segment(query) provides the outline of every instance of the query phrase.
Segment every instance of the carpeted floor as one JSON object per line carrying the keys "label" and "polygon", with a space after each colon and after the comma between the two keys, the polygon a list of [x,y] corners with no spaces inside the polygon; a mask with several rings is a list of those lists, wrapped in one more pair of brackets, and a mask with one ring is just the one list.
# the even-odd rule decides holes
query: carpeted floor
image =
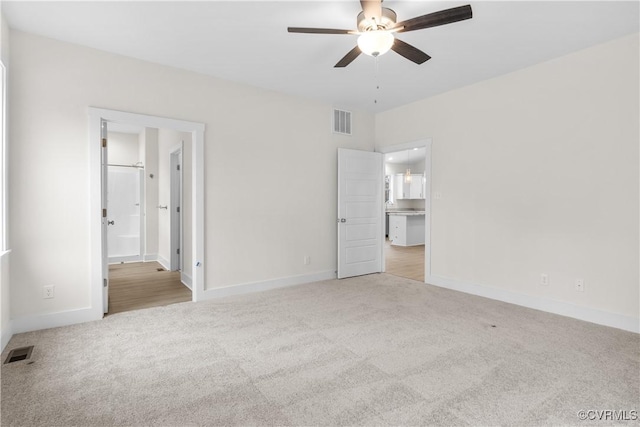
{"label": "carpeted floor", "polygon": [[200,303],[187,303],[117,314],[95,322],[13,336],[2,357],[3,362],[9,349],[35,344],[31,360],[2,365],[1,425],[41,426],[329,425],[599,425],[603,423],[579,420],[577,411],[625,411],[627,419],[640,409],[640,340],[639,335],[430,286],[390,275],[383,274],[328,281]]}

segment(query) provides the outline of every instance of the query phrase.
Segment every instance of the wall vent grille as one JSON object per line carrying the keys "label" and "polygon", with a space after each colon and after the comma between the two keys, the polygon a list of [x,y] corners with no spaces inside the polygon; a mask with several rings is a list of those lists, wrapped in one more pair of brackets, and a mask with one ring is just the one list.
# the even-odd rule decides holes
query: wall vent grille
{"label": "wall vent grille", "polygon": [[352,133],[351,112],[335,109],[334,108],[333,121],[333,132],[336,133],[346,135],[351,135]]}

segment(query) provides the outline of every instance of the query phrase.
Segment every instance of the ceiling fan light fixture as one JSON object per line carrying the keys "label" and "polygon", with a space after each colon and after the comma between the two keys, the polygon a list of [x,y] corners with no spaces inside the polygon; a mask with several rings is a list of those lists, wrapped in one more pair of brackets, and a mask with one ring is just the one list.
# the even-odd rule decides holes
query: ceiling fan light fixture
{"label": "ceiling fan light fixture", "polygon": [[392,33],[384,30],[374,30],[372,31],[366,31],[359,36],[357,42],[359,48],[364,54],[375,57],[382,55],[390,50],[393,44],[395,39]]}

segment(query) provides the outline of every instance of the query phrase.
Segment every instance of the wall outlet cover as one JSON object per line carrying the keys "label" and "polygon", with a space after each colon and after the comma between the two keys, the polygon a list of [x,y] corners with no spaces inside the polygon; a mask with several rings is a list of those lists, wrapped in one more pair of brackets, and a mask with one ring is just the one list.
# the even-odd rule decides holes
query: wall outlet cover
{"label": "wall outlet cover", "polygon": [[54,298],[54,285],[49,285],[51,286],[45,286],[44,289],[44,293],[43,298],[45,299],[49,299]]}
{"label": "wall outlet cover", "polygon": [[540,276],[540,285],[545,286],[549,285],[549,278],[548,274],[544,273],[543,272]]}

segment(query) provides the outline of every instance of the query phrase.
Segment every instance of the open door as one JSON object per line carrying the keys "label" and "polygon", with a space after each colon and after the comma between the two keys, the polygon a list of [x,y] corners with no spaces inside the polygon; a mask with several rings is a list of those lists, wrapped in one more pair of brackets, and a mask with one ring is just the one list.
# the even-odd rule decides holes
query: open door
{"label": "open door", "polygon": [[181,147],[170,154],[170,210],[170,246],[171,250],[170,263],[170,270],[173,271],[183,270],[181,251],[182,251],[182,220],[181,216],[182,200],[182,162],[183,142],[181,142]]}
{"label": "open door", "polygon": [[108,253],[108,222],[107,209],[108,199],[107,195],[108,191],[108,161],[107,138],[107,122],[101,119],[101,188],[102,196],[101,200],[102,214],[101,232],[102,234],[102,269],[103,291],[103,313],[108,313],[109,276]]}
{"label": "open door", "polygon": [[338,148],[338,261],[337,278],[343,278],[379,272],[382,272],[382,235],[383,157],[381,153]]}

